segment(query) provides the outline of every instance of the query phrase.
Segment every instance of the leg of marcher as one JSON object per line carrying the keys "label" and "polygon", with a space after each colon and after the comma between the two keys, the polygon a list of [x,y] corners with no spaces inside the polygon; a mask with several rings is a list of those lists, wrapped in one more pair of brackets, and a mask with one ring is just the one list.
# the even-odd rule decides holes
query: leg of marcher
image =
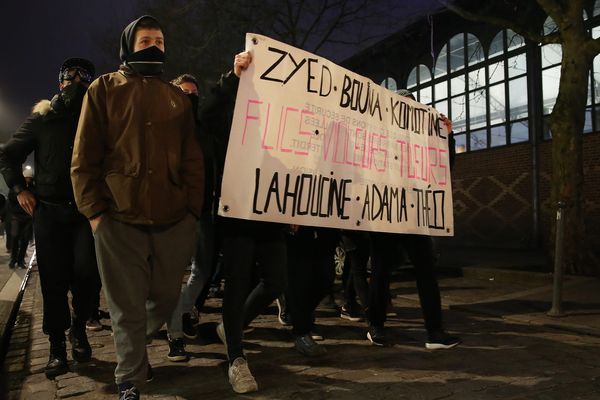
{"label": "leg of marcher", "polygon": [[139,388],[145,384],[148,370],[148,360],[146,350],[146,301],[149,295],[152,271],[148,260],[151,255],[151,238],[149,233],[135,227],[114,220],[105,215],[94,234],[98,263],[106,300],[110,311],[117,361],[115,372],[115,380],[117,384],[128,382]]}

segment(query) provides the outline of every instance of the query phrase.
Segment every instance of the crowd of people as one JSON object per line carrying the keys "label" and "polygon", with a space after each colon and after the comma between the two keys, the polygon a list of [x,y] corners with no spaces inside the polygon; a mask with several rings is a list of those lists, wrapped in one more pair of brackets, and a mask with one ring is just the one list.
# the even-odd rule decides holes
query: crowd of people
{"label": "crowd of people", "polygon": [[[96,78],[93,62],[80,58],[68,58],[59,69],[59,93],[50,100],[42,100],[0,152],[0,168],[14,201],[11,233],[27,229],[21,220],[32,221],[43,300],[43,331],[49,336],[50,350],[45,372],[49,380],[68,371],[66,339],[71,343],[71,357],[78,362],[90,361],[93,353],[85,331],[100,329],[100,294],[102,289],[109,310],[116,354],[115,380],[120,400],[139,400],[140,390],[153,376],[146,349],[147,343],[166,322],[169,346],[168,359],[174,362],[188,361],[184,340],[197,337],[193,308],[200,312],[216,274],[225,281],[221,322],[215,328],[228,356],[228,379],[235,393],[248,393],[259,389],[244,354],[243,331],[275,300],[280,307],[279,322],[291,326],[296,350],[304,356],[314,357],[326,353],[314,328],[316,306],[331,291],[335,275],[333,257],[339,243],[345,248],[344,301],[339,316],[354,321],[367,320],[366,338],[376,346],[388,344],[384,326],[390,302],[390,273],[404,248],[415,268],[417,285],[427,332],[427,349],[452,348],[461,342],[444,331],[431,237],[415,235],[357,232],[218,217],[216,212],[238,82],[253,58],[249,51],[235,55],[233,69],[224,74],[199,105],[198,81],[187,73],[170,82],[162,80],[166,42],[160,23],[149,15],[130,22],[121,35],[119,70]],[[11,266],[24,264],[23,234],[12,240]],[[22,170],[25,159],[35,153],[35,178]],[[184,274],[191,263],[191,272],[182,290]],[[451,131],[451,121],[442,119]],[[73,300],[68,304],[69,290]]]}

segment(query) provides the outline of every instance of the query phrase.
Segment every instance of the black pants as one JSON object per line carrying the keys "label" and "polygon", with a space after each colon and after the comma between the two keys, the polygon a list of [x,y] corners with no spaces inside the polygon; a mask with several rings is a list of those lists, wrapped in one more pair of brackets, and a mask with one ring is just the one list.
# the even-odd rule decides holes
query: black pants
{"label": "black pants", "polygon": [[64,337],[64,333],[71,325],[71,314],[69,308],[67,293],[72,290],[73,324],[83,324],[90,316],[100,281],[94,247],[94,242],[89,223],[74,207],[50,205],[43,203],[39,203],[34,213],[34,229],[36,241],[37,260],[43,296],[43,329],[46,334],[50,335],[50,339]]}
{"label": "black pants", "polygon": [[330,283],[335,277],[334,251],[340,237],[337,230],[321,228],[308,228],[300,227],[299,231],[293,235],[288,235],[287,241],[288,247],[288,286],[286,292],[286,300],[287,308],[291,315],[294,335],[303,335],[310,332],[313,321],[313,314],[320,301],[330,291]]}
{"label": "black pants", "polygon": [[[286,266],[286,246],[281,225],[238,220],[234,220],[223,223],[224,232],[223,247],[225,282],[223,305],[223,321],[227,340],[228,356],[231,363],[237,358],[243,356],[242,341],[243,327],[249,325],[253,319],[257,316],[283,292],[286,286],[287,275]],[[253,275],[257,262],[259,264],[260,282],[252,288]]]}
{"label": "black pants", "polygon": [[421,235],[374,233],[371,235],[373,248],[372,261],[372,274],[369,289],[369,306],[367,316],[371,325],[383,326],[386,320],[386,309],[389,299],[390,268],[398,263],[398,246],[404,247],[414,268],[417,287],[426,329],[429,333],[442,330],[442,318],[440,292],[435,271],[435,261],[430,237]]}
{"label": "black pants", "polygon": [[10,235],[11,245],[11,261],[13,262],[24,263],[24,259],[26,255],[27,248],[32,237],[32,221],[31,217],[20,216],[12,215],[10,226],[11,231]]}
{"label": "black pants", "polygon": [[344,295],[346,305],[351,307],[356,305],[357,295],[361,305],[366,309],[368,302],[368,294],[367,265],[370,254],[370,240],[368,232],[352,231],[345,231],[342,236],[346,258],[344,267],[346,276],[344,282]]}

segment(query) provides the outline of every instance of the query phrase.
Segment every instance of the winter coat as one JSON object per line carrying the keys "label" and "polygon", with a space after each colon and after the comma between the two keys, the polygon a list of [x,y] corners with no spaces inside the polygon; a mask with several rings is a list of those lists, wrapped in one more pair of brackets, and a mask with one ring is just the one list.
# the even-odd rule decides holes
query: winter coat
{"label": "winter coat", "polygon": [[19,191],[26,187],[22,171],[22,165],[30,153],[35,151],[35,190],[37,198],[43,201],[65,204],[73,201],[73,194],[70,176],[70,169],[71,157],[77,125],[78,114],[65,109],[57,95],[52,101],[42,100],[35,106],[32,113],[0,151],[0,170],[9,188]]}
{"label": "winter coat", "polygon": [[158,78],[144,77],[123,66],[120,70],[100,77],[91,84],[84,100],[73,153],[71,173],[76,202],[80,212],[90,219],[105,212],[116,219],[129,224],[162,226],[177,222],[190,212],[199,218],[203,202],[204,174],[202,151],[194,133],[194,121],[190,101],[180,89]]}

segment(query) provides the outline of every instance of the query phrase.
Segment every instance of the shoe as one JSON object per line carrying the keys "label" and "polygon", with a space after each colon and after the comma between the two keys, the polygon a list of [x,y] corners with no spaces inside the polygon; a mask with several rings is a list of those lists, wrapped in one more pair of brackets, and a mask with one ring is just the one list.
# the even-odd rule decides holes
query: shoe
{"label": "shoe", "polygon": [[124,383],[118,385],[119,393],[119,400],[138,400],[140,399],[140,395],[139,391],[132,383],[128,382],[124,382]]}
{"label": "shoe", "polygon": [[258,385],[248,367],[247,360],[242,357],[237,357],[229,367],[228,372],[229,381],[233,389],[237,393],[246,393],[253,392],[258,390]]}
{"label": "shoe", "polygon": [[355,322],[360,321],[363,319],[356,311],[354,307],[347,305],[345,305],[341,307],[340,313],[340,317],[343,319],[347,319],[347,320]]}
{"label": "shoe", "polygon": [[294,346],[297,351],[306,356],[313,357],[321,356],[327,353],[326,348],[316,343],[310,334],[296,336]]}
{"label": "shoe", "polygon": [[96,317],[92,317],[86,321],[86,330],[93,331],[100,331],[103,329],[103,325],[100,322]]}
{"label": "shoe", "polygon": [[55,341],[50,343],[50,350],[49,359],[47,364],[45,368],[45,374],[48,379],[52,379],[60,375],[64,374],[68,372],[68,367],[66,351],[66,346],[64,338],[61,340]]}
{"label": "shoe", "polygon": [[9,265],[8,263],[9,268],[13,269],[15,268],[17,263],[16,260],[10,260]]}
{"label": "shoe", "polygon": [[150,382],[153,381],[154,377],[152,368],[150,364],[148,363],[147,367],[147,371],[146,382]]}
{"label": "shoe", "polygon": [[443,331],[439,331],[428,334],[428,338],[425,347],[432,350],[439,349],[449,349],[455,347],[461,343],[461,339],[458,337],[454,337]]}
{"label": "shoe", "polygon": [[190,313],[183,313],[182,316],[182,330],[185,337],[189,339],[196,339],[197,337],[197,332],[195,324],[192,321]]}
{"label": "shoe", "polygon": [[80,362],[86,362],[91,360],[92,350],[87,338],[85,327],[84,325],[72,324],[69,334],[69,340],[71,344],[72,350],[72,356],[75,361]]}
{"label": "shoe", "polygon": [[323,341],[324,339],[324,337],[317,326],[313,324],[310,333],[311,338],[315,341]]}
{"label": "shoe", "polygon": [[331,294],[330,294],[323,298],[319,304],[319,307],[329,310],[337,312],[339,311],[339,308],[337,304],[333,295]]}
{"label": "shoe", "polygon": [[285,300],[283,302],[280,298],[276,298],[276,303],[278,307],[278,320],[282,326],[290,326],[292,325],[291,318],[289,314],[286,310]]}
{"label": "shoe", "polygon": [[182,362],[189,361],[189,356],[185,350],[185,346],[183,338],[177,338],[172,340],[170,339],[168,340],[169,348],[169,352],[167,357],[169,361],[176,362]]}
{"label": "shoe", "polygon": [[225,347],[225,351],[227,354],[227,344],[225,331],[224,326],[224,325],[222,322],[218,324],[216,328],[216,332],[219,338],[224,345]]}
{"label": "shoe", "polygon": [[22,268],[20,269],[24,269],[26,268],[25,261],[23,260],[21,260],[17,262],[17,267]]}
{"label": "shoe", "polygon": [[388,343],[387,342],[384,330],[384,328],[382,327],[370,325],[368,330],[367,337],[367,338],[373,345],[380,346],[384,346]]}

